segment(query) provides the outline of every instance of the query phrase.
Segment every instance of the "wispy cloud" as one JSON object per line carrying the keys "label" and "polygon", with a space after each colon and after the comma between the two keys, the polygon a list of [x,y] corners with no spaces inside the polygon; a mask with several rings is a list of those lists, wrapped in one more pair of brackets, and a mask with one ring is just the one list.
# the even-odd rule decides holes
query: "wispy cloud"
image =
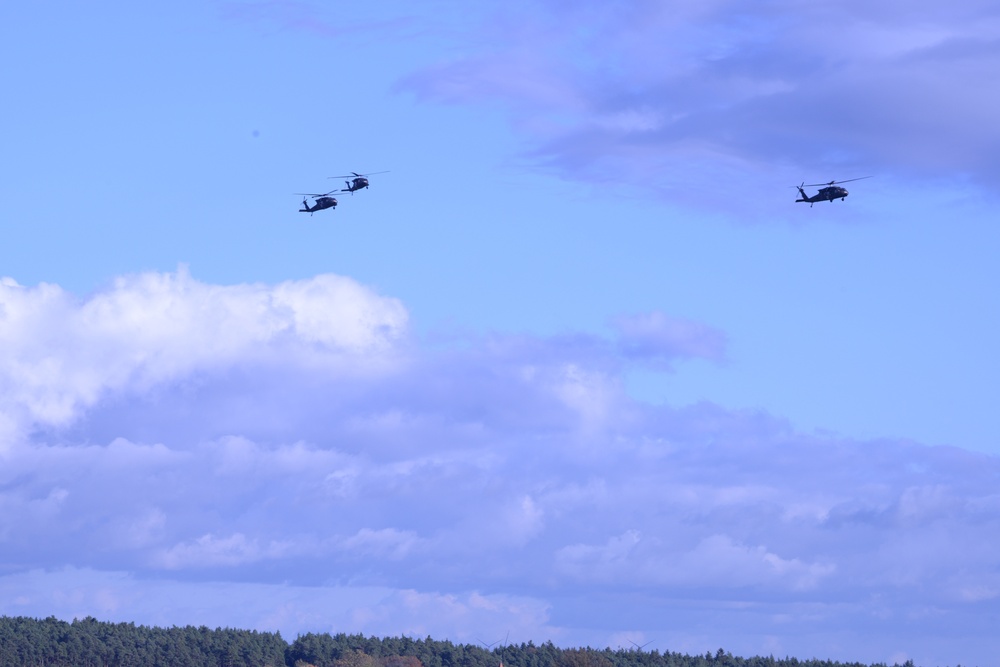
{"label": "wispy cloud", "polygon": [[669,317],[660,311],[632,316],[622,316],[616,320],[615,325],[620,335],[619,346],[625,356],[634,360],[641,360],[656,366],[668,368],[673,359],[699,357],[720,362],[725,356],[726,339],[725,334],[700,323]]}
{"label": "wispy cloud", "polygon": [[749,5],[725,1],[664,3],[638,1],[610,6],[596,2],[536,2],[497,7],[472,31],[462,53],[404,77],[400,87],[428,101],[502,106],[530,144],[533,156],[566,177],[597,181],[615,181],[661,191],[675,200],[705,200],[713,191],[707,184],[738,179],[748,191],[770,180],[796,178],[798,174],[841,179],[873,173],[941,180],[969,177],[987,188],[996,180],[995,152],[1000,139],[999,94],[989,79],[999,64],[1000,14],[989,3],[878,5],[852,1],[835,5],[805,5],[780,0]]}

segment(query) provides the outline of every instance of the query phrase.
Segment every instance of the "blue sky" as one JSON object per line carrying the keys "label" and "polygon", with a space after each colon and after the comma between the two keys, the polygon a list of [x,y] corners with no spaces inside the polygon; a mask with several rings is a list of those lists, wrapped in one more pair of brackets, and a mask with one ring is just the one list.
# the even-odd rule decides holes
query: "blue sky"
{"label": "blue sky", "polygon": [[[289,638],[305,630],[428,635],[462,641],[493,637],[601,646],[653,641],[651,648],[947,664],[991,661],[1000,595],[1000,423],[995,412],[999,229],[996,225],[1000,93],[991,82],[999,60],[1000,14],[989,3],[620,2],[535,1],[496,3],[177,2],[168,4],[6,5],[0,10],[0,83],[6,91],[0,169],[5,237],[0,259],[0,613],[280,629]],[[332,175],[385,170],[367,191],[342,197],[339,209],[303,216],[296,193],[336,188]],[[796,205],[794,184],[861,177],[845,202]]]}

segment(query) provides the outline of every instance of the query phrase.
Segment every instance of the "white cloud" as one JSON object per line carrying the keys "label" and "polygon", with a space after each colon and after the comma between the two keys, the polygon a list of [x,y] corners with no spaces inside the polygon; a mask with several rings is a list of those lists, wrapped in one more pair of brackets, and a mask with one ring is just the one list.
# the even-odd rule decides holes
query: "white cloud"
{"label": "white cloud", "polygon": [[696,581],[706,585],[739,586],[770,584],[775,581],[794,590],[808,590],[816,587],[822,579],[833,574],[837,568],[831,563],[807,563],[797,558],[783,558],[762,546],[750,546],[738,543],[725,535],[713,535],[706,538],[682,558],[681,575],[687,584]]}
{"label": "white cloud", "polygon": [[635,566],[627,562],[629,555],[642,538],[637,530],[630,530],[621,535],[610,538],[604,545],[596,546],[581,544],[570,545],[557,552],[556,558],[561,569],[582,580],[610,581],[621,580],[626,570],[630,570]]}
{"label": "white cloud", "polygon": [[580,417],[583,427],[589,431],[600,428],[607,423],[622,393],[620,383],[607,377],[602,373],[586,370],[575,364],[568,364],[559,369],[553,383],[554,394]]}
{"label": "white cloud", "polygon": [[175,569],[183,567],[194,567],[229,566],[258,561],[264,558],[279,555],[285,550],[282,545],[270,545],[270,548],[262,548],[256,540],[249,539],[241,533],[236,533],[227,537],[216,537],[210,534],[204,535],[191,542],[175,545],[157,556],[154,560],[156,564],[169,569]]}
{"label": "white cloud", "polygon": [[376,530],[365,528],[343,541],[342,548],[362,556],[371,556],[396,560],[406,557],[418,542],[416,534],[412,531],[402,531],[390,528]]}
{"label": "white cloud", "polygon": [[783,558],[762,546],[751,547],[734,541],[730,536],[717,534],[706,537],[692,548],[680,550],[668,539],[652,540],[647,550],[640,547],[643,541],[639,531],[629,530],[599,546],[578,544],[563,548],[556,554],[557,568],[579,580],[633,586],[666,586],[677,589],[696,588],[740,588],[748,586],[776,586],[783,589],[804,590],[815,588],[823,578],[832,575],[836,568],[830,563],[806,563],[797,558]]}
{"label": "white cloud", "polygon": [[[446,633],[473,637],[485,623],[525,629],[525,639],[605,643],[621,632],[652,637],[656,627],[690,620],[700,607],[677,600],[719,600],[757,610],[740,621],[750,635],[779,637],[781,646],[792,647],[812,616],[800,616],[805,598],[841,623],[873,599],[888,601],[882,634],[898,637],[907,614],[933,604],[971,625],[1000,602],[995,576],[1000,525],[995,457],[892,440],[865,442],[797,433],[788,423],[759,411],[736,411],[709,404],[655,407],[632,400],[620,389],[627,363],[620,340],[646,341],[645,354],[672,358],[717,353],[716,333],[659,314],[628,319],[618,341],[584,336],[466,338],[461,346],[426,349],[405,337],[405,312],[398,303],[343,281],[305,280],[280,299],[274,286],[217,287],[172,275],[116,282],[107,321],[79,315],[105,296],[77,302],[56,287],[5,288],[3,371],[0,414],[18,414],[18,428],[6,434],[0,448],[0,549],[9,572],[46,571],[28,578],[63,591],[45,602],[19,584],[5,599],[3,610],[54,609],[90,613],[141,609],[135,581],[102,597],[89,587],[77,597],[65,581],[121,571],[183,587],[212,577],[201,598],[226,590],[265,591],[272,605],[253,616],[300,629],[332,629],[308,591],[340,610],[341,629]],[[156,316],[126,315],[154,303],[178,315],[160,333]],[[66,416],[55,418],[38,407],[46,396],[68,396]],[[23,372],[23,358],[32,369],[54,359],[51,376]],[[60,333],[48,330],[56,314],[73,323]],[[335,595],[365,599],[342,607],[330,600]],[[166,595],[177,614],[193,607]],[[637,614],[628,599],[640,601],[649,614]],[[213,346],[212,356],[191,341]]]}
{"label": "white cloud", "polygon": [[499,528],[505,539],[513,544],[523,544],[537,535],[544,529],[544,512],[530,496],[525,495],[519,499],[510,503],[503,514],[502,522]]}
{"label": "white cloud", "polygon": [[115,279],[113,286],[81,302],[57,286],[44,283],[31,289],[7,280],[0,286],[0,397],[8,415],[20,415],[22,427],[70,424],[79,414],[111,392],[145,390],[156,385],[239,364],[273,361],[277,352],[282,364],[321,364],[326,366],[354,358],[376,367],[406,332],[407,312],[397,300],[381,297],[346,277],[323,275],[304,281],[289,281],[272,287],[263,285],[212,286],[196,281],[183,268],[174,274],[149,273]]}

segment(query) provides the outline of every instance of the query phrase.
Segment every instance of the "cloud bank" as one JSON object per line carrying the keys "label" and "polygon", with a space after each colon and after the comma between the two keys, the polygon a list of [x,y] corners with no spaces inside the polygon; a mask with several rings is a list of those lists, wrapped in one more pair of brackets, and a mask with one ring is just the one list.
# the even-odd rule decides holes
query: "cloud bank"
{"label": "cloud bank", "polygon": [[744,193],[773,190],[773,183],[816,182],[879,174],[885,177],[954,184],[966,179],[992,190],[996,181],[1000,94],[990,78],[1000,64],[1000,15],[993,4],[978,1],[946,4],[932,2],[807,4],[778,0],[749,4],[729,0],[665,3],[645,0],[617,3],[549,1],[488,6],[481,10],[449,55],[404,77],[398,86],[424,100],[463,105],[494,105],[504,108],[526,144],[526,153],[564,177],[592,182],[626,184],[659,191],[673,201],[719,200],[719,192],[740,184]]}
{"label": "cloud bank", "polygon": [[328,275],[274,285],[209,286],[181,272],[124,276],[82,300],[52,285],[0,284],[0,612],[11,614],[85,614],[145,622],[239,625],[295,632],[428,633],[464,641],[511,631],[511,639],[605,646],[622,637],[657,639],[662,648],[882,660],[902,654],[937,663],[966,662],[997,648],[990,632],[1000,609],[1000,561],[993,546],[1000,538],[1000,465],[994,457],[900,441],[862,441],[796,432],[778,416],[712,405],[654,406],[634,400],[624,391],[623,372],[639,363],[663,372],[689,358],[725,359],[725,335],[707,326],[655,313],[622,315],[614,339],[572,334],[549,338],[497,335],[430,342],[413,336],[404,304],[344,277]]}

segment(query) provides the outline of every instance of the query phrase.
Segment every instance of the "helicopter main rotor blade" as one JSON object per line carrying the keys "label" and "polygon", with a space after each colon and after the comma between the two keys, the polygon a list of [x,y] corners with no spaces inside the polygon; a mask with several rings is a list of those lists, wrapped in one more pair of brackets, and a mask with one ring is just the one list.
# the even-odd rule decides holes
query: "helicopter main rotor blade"
{"label": "helicopter main rotor blade", "polygon": [[866,176],[857,178],[838,181],[836,180],[825,183],[817,184],[808,184],[800,187],[822,187],[836,185],[836,184],[850,182],[870,178],[873,176]]}
{"label": "helicopter main rotor blade", "polygon": [[382,171],[378,172],[372,172],[361,174],[356,172],[352,172],[348,175],[327,177],[330,178],[346,178],[363,177],[380,174],[387,173],[391,173],[388,171]]}

